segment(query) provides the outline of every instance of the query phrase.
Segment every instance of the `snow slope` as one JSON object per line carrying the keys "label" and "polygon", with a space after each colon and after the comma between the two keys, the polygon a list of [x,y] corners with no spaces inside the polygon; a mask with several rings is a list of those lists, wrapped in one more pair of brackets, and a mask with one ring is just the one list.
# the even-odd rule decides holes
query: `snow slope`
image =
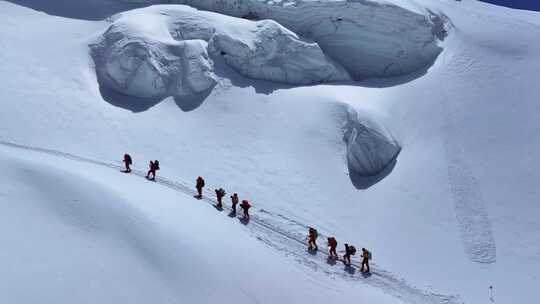
{"label": "snow slope", "polygon": [[[243,78],[231,69],[220,69],[222,80],[205,99],[189,108],[171,98],[142,105],[133,99],[105,96],[100,91],[88,46],[111,24],[54,17],[0,1],[0,79],[1,83],[0,140],[53,149],[107,162],[117,162],[123,153],[131,152],[137,169],[144,170],[149,159],[159,159],[163,167],[159,174],[189,186],[197,175],[205,176],[209,187],[221,186],[253,201],[257,219],[301,240],[308,225],[316,226],[324,235],[335,234],[341,246],[345,241],[374,251],[374,276],[351,281],[343,267],[327,265],[322,255],[311,256],[286,241],[266,233],[254,234],[266,245],[260,254],[270,255],[268,268],[278,267],[277,274],[292,268],[301,273],[296,281],[304,287],[314,280],[324,286],[347,286],[334,292],[350,301],[351,293],[363,300],[364,291],[357,293],[355,287],[374,292],[368,302],[436,303],[441,302],[490,303],[489,285],[494,287],[494,303],[533,303],[540,269],[539,208],[535,201],[540,195],[535,183],[540,178],[534,152],[540,147],[537,74],[540,69],[540,18],[538,14],[501,8],[474,1],[414,1],[415,5],[448,16],[454,26],[443,43],[443,51],[426,74],[390,79],[375,79],[355,85],[324,85],[296,88]],[[373,121],[392,132],[402,148],[394,166],[378,180],[367,182],[348,174],[347,147],[342,137],[350,105],[357,111],[361,122]],[[294,289],[281,299],[292,302],[300,297]],[[216,226],[234,230],[215,217]],[[141,213],[158,212],[160,208],[147,208]],[[323,298],[333,293],[317,290]],[[261,245],[253,237],[253,246]],[[380,293],[392,295],[390,300]]]}
{"label": "snow slope", "polygon": [[[45,153],[4,146],[0,147],[0,166],[2,170],[0,200],[3,217],[1,226],[3,233],[2,266],[5,278],[0,296],[1,302],[33,303],[85,303],[89,302],[110,303],[126,302],[135,303],[212,303],[216,301],[274,303],[283,301],[325,303],[331,300],[345,301],[353,297],[381,303],[395,303],[395,300],[375,289],[345,281],[339,283],[323,273],[312,274],[311,270],[268,248],[250,235],[249,230],[241,223],[186,195],[147,181],[109,168]],[[288,284],[281,284],[285,276]]]}

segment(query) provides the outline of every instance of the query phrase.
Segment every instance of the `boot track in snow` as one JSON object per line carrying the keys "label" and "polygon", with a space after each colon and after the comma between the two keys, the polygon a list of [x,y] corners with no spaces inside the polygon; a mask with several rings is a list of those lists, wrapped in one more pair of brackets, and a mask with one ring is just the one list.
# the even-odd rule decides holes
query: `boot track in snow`
{"label": "boot track in snow", "polygon": [[[307,242],[297,233],[285,230],[277,225],[276,222],[285,220],[289,223],[301,228],[307,227],[299,222],[278,214],[274,214],[266,210],[258,209],[259,212],[270,217],[251,215],[249,220],[245,221],[241,219],[241,215],[235,217],[239,218],[256,238],[271,247],[283,252],[287,255],[292,256],[295,261],[316,271],[320,271],[332,277],[337,277],[347,280],[358,281],[380,289],[384,292],[401,300],[406,303],[413,304],[457,304],[463,302],[456,296],[439,294],[423,290],[413,286],[403,279],[392,273],[381,268],[375,264],[371,265],[372,270],[370,274],[361,273],[359,264],[354,262],[349,266],[344,266],[341,261],[330,259],[328,254],[324,249],[316,252],[307,252]],[[124,166],[83,157],[72,154],[50,149],[30,146],[0,140],[0,145],[18,149],[37,152],[76,161],[94,164],[121,171]],[[196,193],[192,185],[162,177],[155,177],[156,184],[167,187],[177,192],[193,197]],[[205,195],[202,200],[212,205],[216,203],[210,191],[205,191]],[[146,175],[144,171],[132,169],[132,174],[145,179]],[[223,205],[223,210],[232,211],[229,207]]]}

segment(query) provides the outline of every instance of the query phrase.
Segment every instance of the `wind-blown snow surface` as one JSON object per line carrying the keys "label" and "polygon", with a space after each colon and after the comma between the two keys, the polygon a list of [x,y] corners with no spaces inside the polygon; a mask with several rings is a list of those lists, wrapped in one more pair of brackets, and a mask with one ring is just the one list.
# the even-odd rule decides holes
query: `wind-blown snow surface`
{"label": "wind-blown snow surface", "polygon": [[[489,303],[489,285],[494,287],[494,303],[530,303],[536,300],[535,287],[539,284],[540,258],[539,188],[540,172],[535,153],[540,147],[537,74],[540,69],[540,16],[536,13],[511,10],[472,1],[443,1],[434,3],[417,0],[416,4],[449,17],[455,27],[443,44],[444,50],[426,74],[412,81],[408,78],[365,82],[355,86],[320,86],[292,88],[244,79],[231,71],[230,83],[220,83],[199,107],[186,113],[169,97],[145,111],[134,113],[127,108],[135,104],[114,105],[102,99],[88,47],[110,24],[53,17],[0,1],[0,78],[1,84],[0,138],[5,141],[54,149],[111,162],[130,152],[137,168],[144,170],[149,159],[159,159],[162,165],[161,175],[190,184],[198,174],[205,177],[209,187],[221,186],[253,201],[255,215],[294,235],[303,236],[305,224],[316,226],[324,235],[335,234],[341,244],[347,242],[370,249],[374,252],[375,273],[390,272],[411,286],[445,295],[458,295],[464,303]],[[359,113],[393,130],[402,147],[394,169],[383,179],[365,190],[358,190],[348,175],[343,128],[347,118],[346,103]],[[339,266],[325,266],[333,271],[329,276],[293,261],[309,261],[310,257],[303,252],[288,257],[269,246],[264,254],[271,256],[263,271],[275,267],[293,268],[307,276],[298,283],[304,286],[311,280],[340,286],[336,293],[345,297],[349,286],[373,291],[373,298],[357,297],[368,302],[385,302],[381,291],[398,296],[390,300],[412,303],[433,303],[433,298],[399,297],[404,290],[390,284],[370,284],[370,278],[345,285],[341,276],[335,276],[335,281],[327,280],[343,269]],[[236,232],[218,216],[204,213],[201,220],[220,234],[220,229]],[[136,199],[139,183],[131,187],[133,195],[119,201],[147,203],[145,198]],[[140,213],[161,212],[160,203],[153,201]],[[91,169],[73,168],[95,181],[100,176]],[[294,303],[300,289],[283,293],[284,299]],[[121,187],[123,183],[115,179],[99,184],[109,189],[109,184]],[[163,194],[166,203],[168,194],[160,188],[155,194]],[[155,268],[138,266],[142,273]],[[328,295],[319,287],[312,292]],[[167,209],[177,222],[183,220]],[[256,246],[248,237],[241,240]],[[62,162],[54,161],[54,167],[63,166]],[[114,274],[123,273],[120,264]],[[173,201],[183,206],[181,197]]]}

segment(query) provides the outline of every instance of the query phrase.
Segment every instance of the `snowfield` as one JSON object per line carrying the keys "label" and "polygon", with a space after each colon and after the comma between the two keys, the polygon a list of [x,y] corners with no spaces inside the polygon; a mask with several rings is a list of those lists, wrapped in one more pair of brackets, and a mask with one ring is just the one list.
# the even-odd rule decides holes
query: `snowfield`
{"label": "snowfield", "polygon": [[[1,200],[3,215],[2,227],[3,235],[2,266],[6,280],[3,285],[2,302],[33,303],[39,302],[56,303],[88,302],[111,303],[123,302],[138,303],[174,303],[197,302],[211,303],[217,301],[273,303],[285,301],[322,303],[335,299],[343,301],[359,295],[377,302],[394,303],[392,299],[375,289],[345,281],[338,282],[321,273],[314,279],[310,269],[306,268],[251,237],[248,229],[238,221],[218,213],[208,205],[203,206],[191,197],[109,168],[56,155],[17,148],[2,146],[0,150],[0,165],[3,170]],[[273,268],[266,266],[278,262]],[[282,284],[283,278],[287,279],[287,284]]]}
{"label": "snowfield", "polygon": [[[318,1],[219,1],[221,6],[203,7],[217,2],[202,0],[197,10],[179,5],[152,6],[124,12],[124,0],[92,0],[108,18],[100,20],[82,8],[59,0],[30,1],[0,1],[0,166],[3,171],[0,190],[4,282],[0,302],[197,303],[231,302],[246,303],[358,302],[423,304],[492,303],[535,303],[540,268],[539,169],[535,153],[540,147],[539,118],[540,14],[497,7],[472,0]],[[321,248],[326,236],[335,235],[342,251],[344,242],[373,251],[372,275],[360,274],[358,254],[352,268],[328,260],[325,252],[311,254],[305,250],[305,236],[309,225],[319,229]],[[216,186],[250,200],[254,206],[249,224],[228,216],[229,199],[223,212],[211,207]],[[367,81],[296,86],[316,82],[342,68],[353,78]],[[156,183],[143,180],[149,159],[160,159],[161,166]],[[195,178],[200,175],[207,180],[207,200],[193,200]],[[328,32],[331,20],[350,18],[368,22],[360,27],[350,25]],[[119,173],[122,155],[128,151],[134,159],[134,174]],[[252,9],[250,17],[226,5],[233,3]],[[384,69],[389,62],[398,62],[404,69]],[[137,1],[139,6],[161,1]]]}

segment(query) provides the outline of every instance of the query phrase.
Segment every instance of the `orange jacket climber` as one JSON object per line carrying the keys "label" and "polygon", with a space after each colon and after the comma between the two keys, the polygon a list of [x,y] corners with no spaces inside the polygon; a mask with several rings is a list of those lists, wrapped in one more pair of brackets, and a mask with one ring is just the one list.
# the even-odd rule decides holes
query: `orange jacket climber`
{"label": "orange jacket climber", "polygon": [[338,256],[336,251],[337,245],[338,244],[336,238],[332,236],[327,238],[327,244],[329,248],[329,253],[330,257],[334,257],[337,258]]}

